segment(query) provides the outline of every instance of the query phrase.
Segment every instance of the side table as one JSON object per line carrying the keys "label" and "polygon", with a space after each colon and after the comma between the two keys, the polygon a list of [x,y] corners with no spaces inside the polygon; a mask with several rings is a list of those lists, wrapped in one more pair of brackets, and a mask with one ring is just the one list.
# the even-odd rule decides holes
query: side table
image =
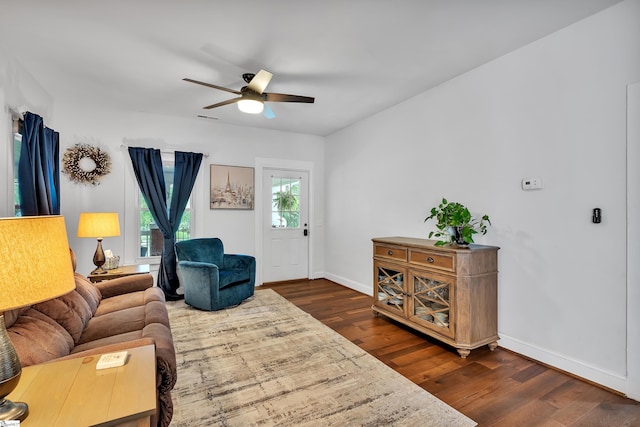
{"label": "side table", "polygon": [[107,273],[99,274],[94,274],[92,273],[87,276],[90,281],[94,283],[132,275],[150,273],[150,268],[149,264],[141,264],[139,265],[124,265],[112,270],[107,270]]}
{"label": "side table", "polygon": [[127,363],[120,367],[96,370],[96,365],[100,355],[34,365],[22,369],[22,374],[18,385],[7,398],[14,401],[23,401],[29,405],[29,415],[20,423],[21,427],[49,426],[54,427],[117,426],[150,426],[150,416],[154,414],[156,409],[156,376],[155,349],[153,345],[128,349],[129,355]]}

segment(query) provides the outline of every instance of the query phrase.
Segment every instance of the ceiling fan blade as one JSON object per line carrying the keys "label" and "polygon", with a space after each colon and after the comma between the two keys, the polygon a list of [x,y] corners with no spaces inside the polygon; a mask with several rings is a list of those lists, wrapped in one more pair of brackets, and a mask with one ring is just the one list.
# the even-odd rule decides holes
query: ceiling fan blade
{"label": "ceiling fan blade", "polygon": [[314,103],[315,99],[314,97],[302,96],[285,94],[275,93],[263,93],[265,101],[274,102],[287,102],[310,103]]}
{"label": "ceiling fan blade", "polygon": [[189,82],[205,86],[207,87],[216,89],[228,92],[239,95],[241,95],[241,92],[239,91],[216,85],[199,81],[187,78],[185,78],[182,80]]}
{"label": "ceiling fan blade", "polygon": [[273,76],[273,74],[269,72],[264,70],[260,70],[251,80],[248,84],[248,88],[260,94],[262,94],[266,88],[270,81]]}
{"label": "ceiling fan blade", "polygon": [[238,102],[239,100],[244,99],[241,97],[237,97],[239,98],[235,98],[224,101],[211,105],[203,107],[203,109],[210,109],[219,107]]}
{"label": "ceiling fan blade", "polygon": [[272,109],[265,103],[264,105],[263,116],[268,119],[272,119],[276,117],[276,116]]}

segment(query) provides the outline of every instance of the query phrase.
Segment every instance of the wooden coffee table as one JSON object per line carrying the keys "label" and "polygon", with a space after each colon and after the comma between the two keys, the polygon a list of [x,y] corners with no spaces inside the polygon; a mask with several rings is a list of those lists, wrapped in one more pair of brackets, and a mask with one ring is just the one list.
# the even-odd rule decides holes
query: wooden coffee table
{"label": "wooden coffee table", "polygon": [[29,407],[29,415],[21,422],[20,427],[41,426],[61,427],[112,426],[150,426],[150,416],[154,414],[156,409],[156,376],[155,349],[153,345],[128,349],[129,355],[127,363],[120,367],[96,370],[96,364],[100,355],[35,365],[24,368],[18,385],[6,398],[27,403]]}
{"label": "wooden coffee table", "polygon": [[101,274],[90,274],[87,276],[90,281],[94,283],[132,275],[150,273],[150,268],[149,264],[141,264],[139,265],[124,265],[112,270],[107,270],[107,273]]}

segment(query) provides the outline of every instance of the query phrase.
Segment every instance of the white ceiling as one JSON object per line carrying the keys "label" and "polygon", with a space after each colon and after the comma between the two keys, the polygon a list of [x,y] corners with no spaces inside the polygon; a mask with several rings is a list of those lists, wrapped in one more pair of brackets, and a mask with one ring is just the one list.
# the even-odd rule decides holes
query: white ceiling
{"label": "white ceiling", "polygon": [[[202,114],[218,118],[219,122],[321,135],[327,135],[619,2],[615,0],[187,0],[0,0],[0,47],[8,57],[23,65],[54,99],[71,99],[81,108],[90,108],[96,101],[108,107],[155,114],[193,117]],[[266,91],[317,97],[315,104],[270,103],[275,119],[241,113],[234,104],[206,111],[201,107],[230,98],[235,95],[181,81],[187,77],[237,89],[244,85],[241,74],[263,68],[275,74]]]}

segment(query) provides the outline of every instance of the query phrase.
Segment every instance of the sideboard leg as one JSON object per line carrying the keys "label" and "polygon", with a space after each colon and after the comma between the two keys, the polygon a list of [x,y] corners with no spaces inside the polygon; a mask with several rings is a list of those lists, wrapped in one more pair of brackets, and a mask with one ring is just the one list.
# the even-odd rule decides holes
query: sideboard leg
{"label": "sideboard leg", "polygon": [[497,341],[495,341],[490,343],[489,342],[488,346],[490,350],[490,351],[494,351],[497,347],[498,345]]}
{"label": "sideboard leg", "polygon": [[466,359],[466,357],[470,354],[470,350],[468,349],[457,349],[457,351],[461,357],[461,358]]}

